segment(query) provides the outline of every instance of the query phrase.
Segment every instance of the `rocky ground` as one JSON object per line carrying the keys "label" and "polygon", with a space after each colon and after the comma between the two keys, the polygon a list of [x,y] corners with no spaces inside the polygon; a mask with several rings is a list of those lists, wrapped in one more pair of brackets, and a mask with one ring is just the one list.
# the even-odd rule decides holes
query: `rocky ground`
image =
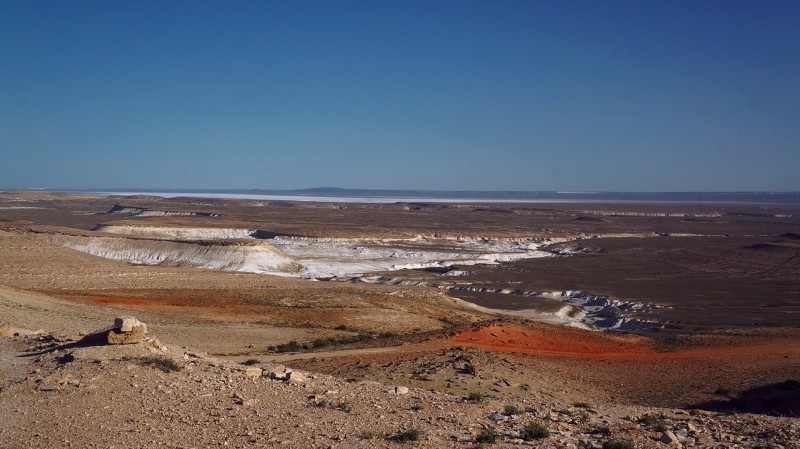
{"label": "rocky ground", "polygon": [[460,396],[372,381],[351,382],[332,376],[302,372],[271,363],[239,364],[209,357],[191,350],[150,340],[136,345],[72,347],[78,337],[61,337],[48,334],[12,335],[4,338],[0,354],[3,370],[0,409],[5,424],[0,428],[0,446],[5,448],[214,447],[307,447],[340,448],[397,447],[410,443],[416,447],[538,447],[573,448],[631,447],[648,448],[675,447],[719,448],[800,447],[800,421],[793,418],[634,406],[610,406],[598,403],[566,402],[558,399],[470,395]]}
{"label": "rocky ground", "polygon": [[[698,222],[690,216],[628,215],[529,208],[431,205],[360,206],[238,202],[95,197],[46,193],[0,194],[0,377],[0,448],[126,447],[169,448],[240,447],[357,447],[750,448],[800,448],[800,338],[795,321],[797,301],[795,211],[719,210]],[[587,256],[570,258],[566,270],[555,257],[498,268],[475,267],[472,282],[518,284],[519,288],[558,290],[579,282],[620,296],[635,295],[645,287],[660,285],[652,302],[668,302],[677,319],[702,321],[699,334],[653,336],[592,332],[520,320],[498,320],[497,312],[467,306],[438,289],[408,286],[313,281],[174,266],[140,266],[91,256],[58,244],[58,235],[95,235],[90,229],[101,222],[172,225],[249,226],[291,234],[323,236],[404,236],[421,232],[500,232],[504,235],[548,236],[566,232],[694,232],[705,229],[743,239],[697,240],[691,251],[675,250],[671,239],[640,239],[643,244],[608,240],[583,245]],[[133,315],[147,323],[150,334],[139,344],[105,345],[85,337],[112,324],[119,315]],[[752,287],[731,303],[739,307],[730,313],[720,308],[739,284]],[[718,311],[743,319],[734,329],[729,321],[708,322]]]}

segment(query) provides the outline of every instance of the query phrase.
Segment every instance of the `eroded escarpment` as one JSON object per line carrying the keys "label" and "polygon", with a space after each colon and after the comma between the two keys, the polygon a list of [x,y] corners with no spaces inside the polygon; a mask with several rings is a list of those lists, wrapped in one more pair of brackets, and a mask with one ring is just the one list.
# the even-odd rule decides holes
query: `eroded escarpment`
{"label": "eroded escarpment", "polygon": [[[646,331],[661,329],[669,324],[647,316],[660,306],[635,301],[611,298],[578,291],[528,291],[515,288],[481,286],[462,281],[461,277],[470,272],[454,268],[475,265],[489,265],[530,258],[569,256],[576,253],[568,244],[575,236],[549,240],[452,237],[435,238],[420,236],[410,239],[346,239],[278,236],[254,229],[162,226],[106,225],[96,228],[106,234],[113,233],[119,236],[57,236],[61,244],[96,256],[143,265],[181,266],[327,280],[397,285],[415,285],[442,289],[457,297],[460,292],[515,296],[524,299],[525,303],[511,310],[484,304],[480,310],[595,330]],[[441,270],[442,274],[438,281],[416,280],[413,276],[401,278],[372,274],[396,270]],[[625,234],[618,237],[639,238],[642,234]]]}
{"label": "eroded escarpment", "polygon": [[345,239],[284,236],[257,229],[194,227],[117,225],[101,225],[94,230],[119,237],[100,237],[76,236],[64,239],[64,244],[72,248],[102,257],[139,264],[158,265],[178,265],[319,279],[346,279],[372,272],[458,265],[492,264],[521,259],[553,256],[540,248],[555,241],[536,241],[528,239],[501,239],[460,237],[448,238],[419,236],[411,239]]}
{"label": "eroded escarpment", "polygon": [[73,249],[104,258],[129,262],[134,264],[151,265],[180,266],[221,270],[263,273],[286,274],[303,269],[294,259],[282,253],[267,243],[259,241],[247,242],[195,242],[109,237],[58,236],[54,236],[60,243]]}
{"label": "eroded escarpment", "polygon": [[122,225],[112,225],[103,224],[96,226],[93,230],[95,231],[112,234],[159,239],[204,240],[221,239],[219,240],[236,239],[263,239],[272,238],[277,235],[267,231],[256,229],[235,228],[156,226]]}

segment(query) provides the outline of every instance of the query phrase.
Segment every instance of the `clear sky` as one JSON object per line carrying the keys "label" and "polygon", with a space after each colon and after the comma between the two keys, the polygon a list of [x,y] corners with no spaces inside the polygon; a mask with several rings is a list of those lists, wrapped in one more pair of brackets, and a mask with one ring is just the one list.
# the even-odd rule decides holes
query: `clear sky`
{"label": "clear sky", "polygon": [[479,190],[702,191],[800,191],[800,1],[675,1],[464,1],[369,0],[365,1],[53,1],[7,0],[0,2],[0,187],[95,188],[252,188],[287,189],[326,186],[357,188]]}

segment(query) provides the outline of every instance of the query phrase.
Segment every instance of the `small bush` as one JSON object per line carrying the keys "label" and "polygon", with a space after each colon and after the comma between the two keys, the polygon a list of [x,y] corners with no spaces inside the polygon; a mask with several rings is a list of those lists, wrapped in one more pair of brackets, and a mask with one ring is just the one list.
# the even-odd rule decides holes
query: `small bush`
{"label": "small bush", "polygon": [[350,403],[343,401],[338,403],[333,407],[344,412],[349,413],[352,409],[352,407]]}
{"label": "small bush", "polygon": [[344,331],[348,329],[346,325],[345,324],[342,324],[338,325],[333,329],[337,330]]}
{"label": "small bush", "polygon": [[328,406],[328,401],[324,399],[321,399],[315,403],[315,406],[321,408],[327,408]]}
{"label": "small bush", "polygon": [[364,439],[370,439],[383,438],[386,436],[383,433],[374,431],[370,431],[366,430],[368,431],[362,431],[360,436]]}
{"label": "small bush", "polygon": [[603,449],[635,449],[635,446],[632,440],[622,439],[614,439],[606,441],[602,444]]}
{"label": "small bush", "polygon": [[525,412],[524,411],[524,410],[514,405],[505,405],[503,413],[504,415],[509,416],[519,415]]}
{"label": "small bush", "polygon": [[585,402],[577,402],[573,404],[574,407],[584,409],[591,409],[592,407],[591,405]]}
{"label": "small bush", "polygon": [[147,356],[145,357],[140,357],[137,359],[140,364],[148,366],[152,366],[166,373],[174,371],[180,371],[183,367],[170,358],[158,356]]}
{"label": "small bush", "polygon": [[256,365],[261,363],[262,362],[258,359],[252,358],[253,359],[249,359],[243,362],[243,365],[250,366]]}
{"label": "small bush", "polygon": [[571,417],[575,414],[573,412],[567,409],[561,409],[557,411],[559,414]]}
{"label": "small bush", "polygon": [[662,432],[667,430],[667,426],[663,421],[661,417],[650,415],[643,415],[638,421],[638,423],[651,428],[656,431]]}
{"label": "small bush", "polygon": [[295,340],[292,340],[287,343],[278,345],[273,347],[275,351],[280,353],[291,352],[297,352],[304,348]]}
{"label": "small bush", "polygon": [[411,410],[415,411],[419,411],[423,409],[424,409],[424,405],[421,403],[417,402],[411,406]]}
{"label": "small bush", "polygon": [[550,431],[546,427],[539,423],[533,423],[530,424],[523,428],[521,432],[521,437],[525,440],[530,440],[541,439],[546,438],[550,436]]}
{"label": "small bush", "polygon": [[481,402],[485,399],[485,395],[483,393],[477,392],[473,392],[469,393],[466,399],[469,401],[474,402]]}
{"label": "small bush", "polygon": [[475,439],[476,443],[487,444],[493,444],[497,442],[499,435],[494,428],[487,428],[482,430]]}
{"label": "small bush", "polygon": [[400,442],[414,441],[418,441],[422,435],[422,431],[416,428],[409,428],[398,433],[395,437],[396,440]]}

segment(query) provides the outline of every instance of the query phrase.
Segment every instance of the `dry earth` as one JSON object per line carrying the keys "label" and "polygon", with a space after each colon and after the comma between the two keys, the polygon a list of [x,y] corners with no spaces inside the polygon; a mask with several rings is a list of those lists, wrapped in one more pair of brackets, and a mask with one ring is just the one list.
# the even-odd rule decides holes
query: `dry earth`
{"label": "dry earth", "polygon": [[[641,447],[800,447],[800,337],[797,324],[798,290],[796,209],[719,206],[702,218],[609,214],[563,206],[549,208],[427,205],[335,205],[94,197],[36,192],[0,194],[0,377],[0,447],[403,447],[474,447],[496,430],[498,447],[597,448],[626,439]],[[350,237],[434,234],[538,238],[562,235],[657,232],[726,235],[715,240],[639,239],[582,240],[580,255],[472,268],[467,280],[481,286],[517,282],[530,289],[588,289],[599,294],[646,299],[672,306],[663,313],[677,328],[663,334],[598,333],[521,320],[498,319],[494,312],[474,309],[434,288],[325,282],[180,267],[133,265],[80,253],[58,243],[57,234],[92,235],[95,225],[108,222],[187,226],[250,227],[294,235]],[[79,345],[77,340],[124,314],[136,315],[160,341],[122,347]],[[105,212],[117,204],[157,211],[201,212],[209,215],[117,216]],[[305,380],[288,382],[255,374],[254,366],[268,373],[280,362],[305,373]],[[534,421],[551,430],[548,438],[525,440],[520,431]],[[276,352],[275,346],[294,341],[311,348],[299,353]],[[164,372],[149,364],[162,358],[176,361],[181,370]],[[402,273],[412,279],[442,282],[438,272]],[[410,429],[420,430],[419,442],[402,443],[398,436]],[[713,310],[731,296],[731,310],[716,319]],[[708,207],[692,206],[687,213],[707,213]],[[654,209],[636,205],[636,214],[651,213]],[[744,309],[750,317],[731,322]],[[669,206],[675,215],[687,207]]]}

